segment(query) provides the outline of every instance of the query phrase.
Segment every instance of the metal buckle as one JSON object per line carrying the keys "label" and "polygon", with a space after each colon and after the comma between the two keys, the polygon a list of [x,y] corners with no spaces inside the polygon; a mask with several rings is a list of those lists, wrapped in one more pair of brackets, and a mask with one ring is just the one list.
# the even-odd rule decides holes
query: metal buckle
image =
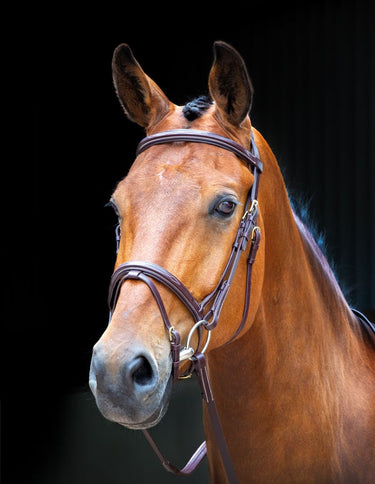
{"label": "metal buckle", "polygon": [[172,342],[174,341],[174,338],[173,331],[175,331],[175,328],[172,326],[171,326],[168,331],[169,337],[169,341]]}
{"label": "metal buckle", "polygon": [[256,232],[260,232],[260,227],[258,226],[254,226],[252,230],[251,239],[253,241],[255,240],[256,234],[255,236]]}
{"label": "metal buckle", "polygon": [[[205,320],[201,320],[194,324],[194,325],[191,329],[188,336],[186,344],[187,345],[183,347],[180,352],[180,362],[191,358],[197,352],[190,345],[190,343],[192,336],[199,326],[208,324],[209,323]],[[208,330],[208,333],[206,341],[201,351],[199,352],[203,354],[206,351],[210,341],[211,335],[211,331]]]}
{"label": "metal buckle", "polygon": [[252,214],[257,210],[258,206],[258,201],[257,199],[253,199],[251,205],[249,209],[245,211],[244,215],[242,216],[242,220],[246,220],[247,216]]}

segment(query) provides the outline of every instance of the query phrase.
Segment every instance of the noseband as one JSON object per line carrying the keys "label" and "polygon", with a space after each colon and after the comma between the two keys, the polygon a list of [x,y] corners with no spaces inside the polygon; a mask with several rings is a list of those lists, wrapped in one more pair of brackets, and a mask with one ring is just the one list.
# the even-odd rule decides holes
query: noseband
{"label": "noseband", "polygon": [[[243,315],[238,327],[227,343],[236,338],[244,327],[248,313],[250,301],[252,268],[260,242],[260,230],[257,225],[258,209],[258,195],[260,175],[264,169],[251,132],[251,147],[250,151],[234,141],[214,133],[190,129],[178,129],[154,134],[143,139],[137,147],[136,156],[155,145],[178,142],[189,142],[209,144],[230,151],[247,164],[254,176],[253,184],[248,194],[243,215],[241,219],[228,261],[215,289],[199,303],[179,279],[162,267],[151,262],[139,261],[132,261],[122,264],[114,271],[110,283],[108,300],[111,318],[116,306],[122,284],[127,280],[140,280],[148,286],[156,301],[165,326],[168,332],[171,345],[172,367],[172,375],[174,379],[185,378],[195,371],[201,386],[202,395],[207,405],[217,442],[228,477],[231,483],[237,482],[217,412],[208,378],[204,353],[209,341],[210,332],[217,326],[222,308],[235,274],[241,255],[250,244],[249,255],[247,261],[247,271]],[[182,349],[179,333],[170,322],[160,293],[153,281],[161,283],[180,299],[195,321],[186,344]],[[185,475],[193,471],[205,454],[205,442],[200,447],[182,471],[178,470],[163,457],[148,432],[144,431],[146,437],[154,449],[165,468],[173,473]],[[179,375],[180,362],[189,358],[192,363],[189,370],[183,375]],[[190,348],[190,339],[195,330],[198,330],[199,339],[197,349]],[[207,338],[201,350],[202,328],[207,330]]]}

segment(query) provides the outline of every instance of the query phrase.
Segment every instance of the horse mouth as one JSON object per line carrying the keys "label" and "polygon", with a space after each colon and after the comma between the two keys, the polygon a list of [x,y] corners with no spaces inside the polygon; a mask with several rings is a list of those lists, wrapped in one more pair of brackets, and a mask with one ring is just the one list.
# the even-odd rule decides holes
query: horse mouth
{"label": "horse mouth", "polygon": [[169,398],[166,403],[161,405],[152,415],[145,420],[139,423],[126,421],[122,422],[118,421],[117,423],[129,429],[134,430],[143,430],[151,428],[157,425],[162,419],[166,413],[168,409],[169,403]]}
{"label": "horse mouth", "polygon": [[157,425],[162,419],[167,412],[172,391],[172,377],[170,377],[165,386],[164,391],[160,390],[146,396],[141,400],[136,400],[124,394],[120,395],[117,393],[115,398],[113,395],[103,394],[96,389],[93,391],[97,405],[100,411],[105,418],[113,422],[133,430],[141,430],[150,428]]}

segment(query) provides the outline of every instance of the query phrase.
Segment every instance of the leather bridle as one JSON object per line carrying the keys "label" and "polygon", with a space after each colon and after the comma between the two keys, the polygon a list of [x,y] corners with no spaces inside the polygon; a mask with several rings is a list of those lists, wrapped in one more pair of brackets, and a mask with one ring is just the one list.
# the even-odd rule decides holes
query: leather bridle
{"label": "leather bridle", "polygon": [[[263,167],[252,133],[250,151],[231,139],[209,132],[191,129],[176,129],[147,136],[138,144],[136,156],[153,146],[166,143],[183,142],[206,143],[230,151],[247,164],[254,176],[253,184],[248,194],[243,215],[240,222],[227,264],[215,289],[199,303],[178,278],[162,267],[153,263],[144,261],[132,261],[122,264],[114,271],[110,283],[108,300],[111,318],[117,302],[122,284],[127,280],[140,280],[148,286],[157,304],[165,326],[168,332],[171,346],[172,368],[172,379],[186,378],[194,371],[197,375],[200,383],[202,396],[207,405],[213,429],[227,475],[230,483],[238,483],[218,415],[209,380],[204,353],[207,347],[211,331],[217,326],[222,308],[235,274],[241,255],[250,244],[249,255],[247,261],[247,272],[243,314],[236,331],[227,342],[228,343],[237,337],[244,327],[248,314],[250,302],[252,268],[260,242],[260,230],[257,225],[259,180]],[[192,316],[194,323],[185,346],[181,348],[180,335],[169,320],[161,295],[154,281],[161,283],[180,299]],[[182,475],[190,474],[206,454],[206,446],[204,441],[183,469],[179,470],[165,459],[148,432],[144,430],[144,434],[166,469],[171,472]],[[191,366],[185,374],[179,375],[180,361],[191,359]],[[197,329],[199,336],[197,349],[190,348],[190,337]],[[201,342],[203,329],[208,331],[205,343]]]}

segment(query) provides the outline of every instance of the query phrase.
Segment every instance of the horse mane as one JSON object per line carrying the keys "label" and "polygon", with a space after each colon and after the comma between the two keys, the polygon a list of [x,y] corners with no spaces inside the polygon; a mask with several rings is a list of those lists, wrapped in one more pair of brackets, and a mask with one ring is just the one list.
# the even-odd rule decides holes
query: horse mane
{"label": "horse mane", "polygon": [[184,106],[182,111],[185,118],[189,121],[193,121],[201,116],[213,103],[212,99],[208,96],[202,95],[189,102]]}
{"label": "horse mane", "polygon": [[311,199],[307,200],[302,196],[294,195],[292,196],[288,193],[291,206],[294,214],[299,218],[306,228],[310,233],[312,237],[318,246],[323,255],[328,259],[327,248],[326,242],[325,235],[318,227],[317,223],[314,221],[309,209],[310,209]]}
{"label": "horse mane", "polygon": [[324,266],[328,267],[335,279],[342,292],[344,297],[349,304],[351,304],[352,289],[347,285],[343,279],[342,275],[338,274],[338,269],[327,247],[325,233],[320,230],[310,211],[311,199],[307,200],[302,196],[293,194],[293,197],[288,193],[291,207],[295,217],[297,217],[307,233],[309,234],[311,239],[318,249],[315,253],[322,261]]}

